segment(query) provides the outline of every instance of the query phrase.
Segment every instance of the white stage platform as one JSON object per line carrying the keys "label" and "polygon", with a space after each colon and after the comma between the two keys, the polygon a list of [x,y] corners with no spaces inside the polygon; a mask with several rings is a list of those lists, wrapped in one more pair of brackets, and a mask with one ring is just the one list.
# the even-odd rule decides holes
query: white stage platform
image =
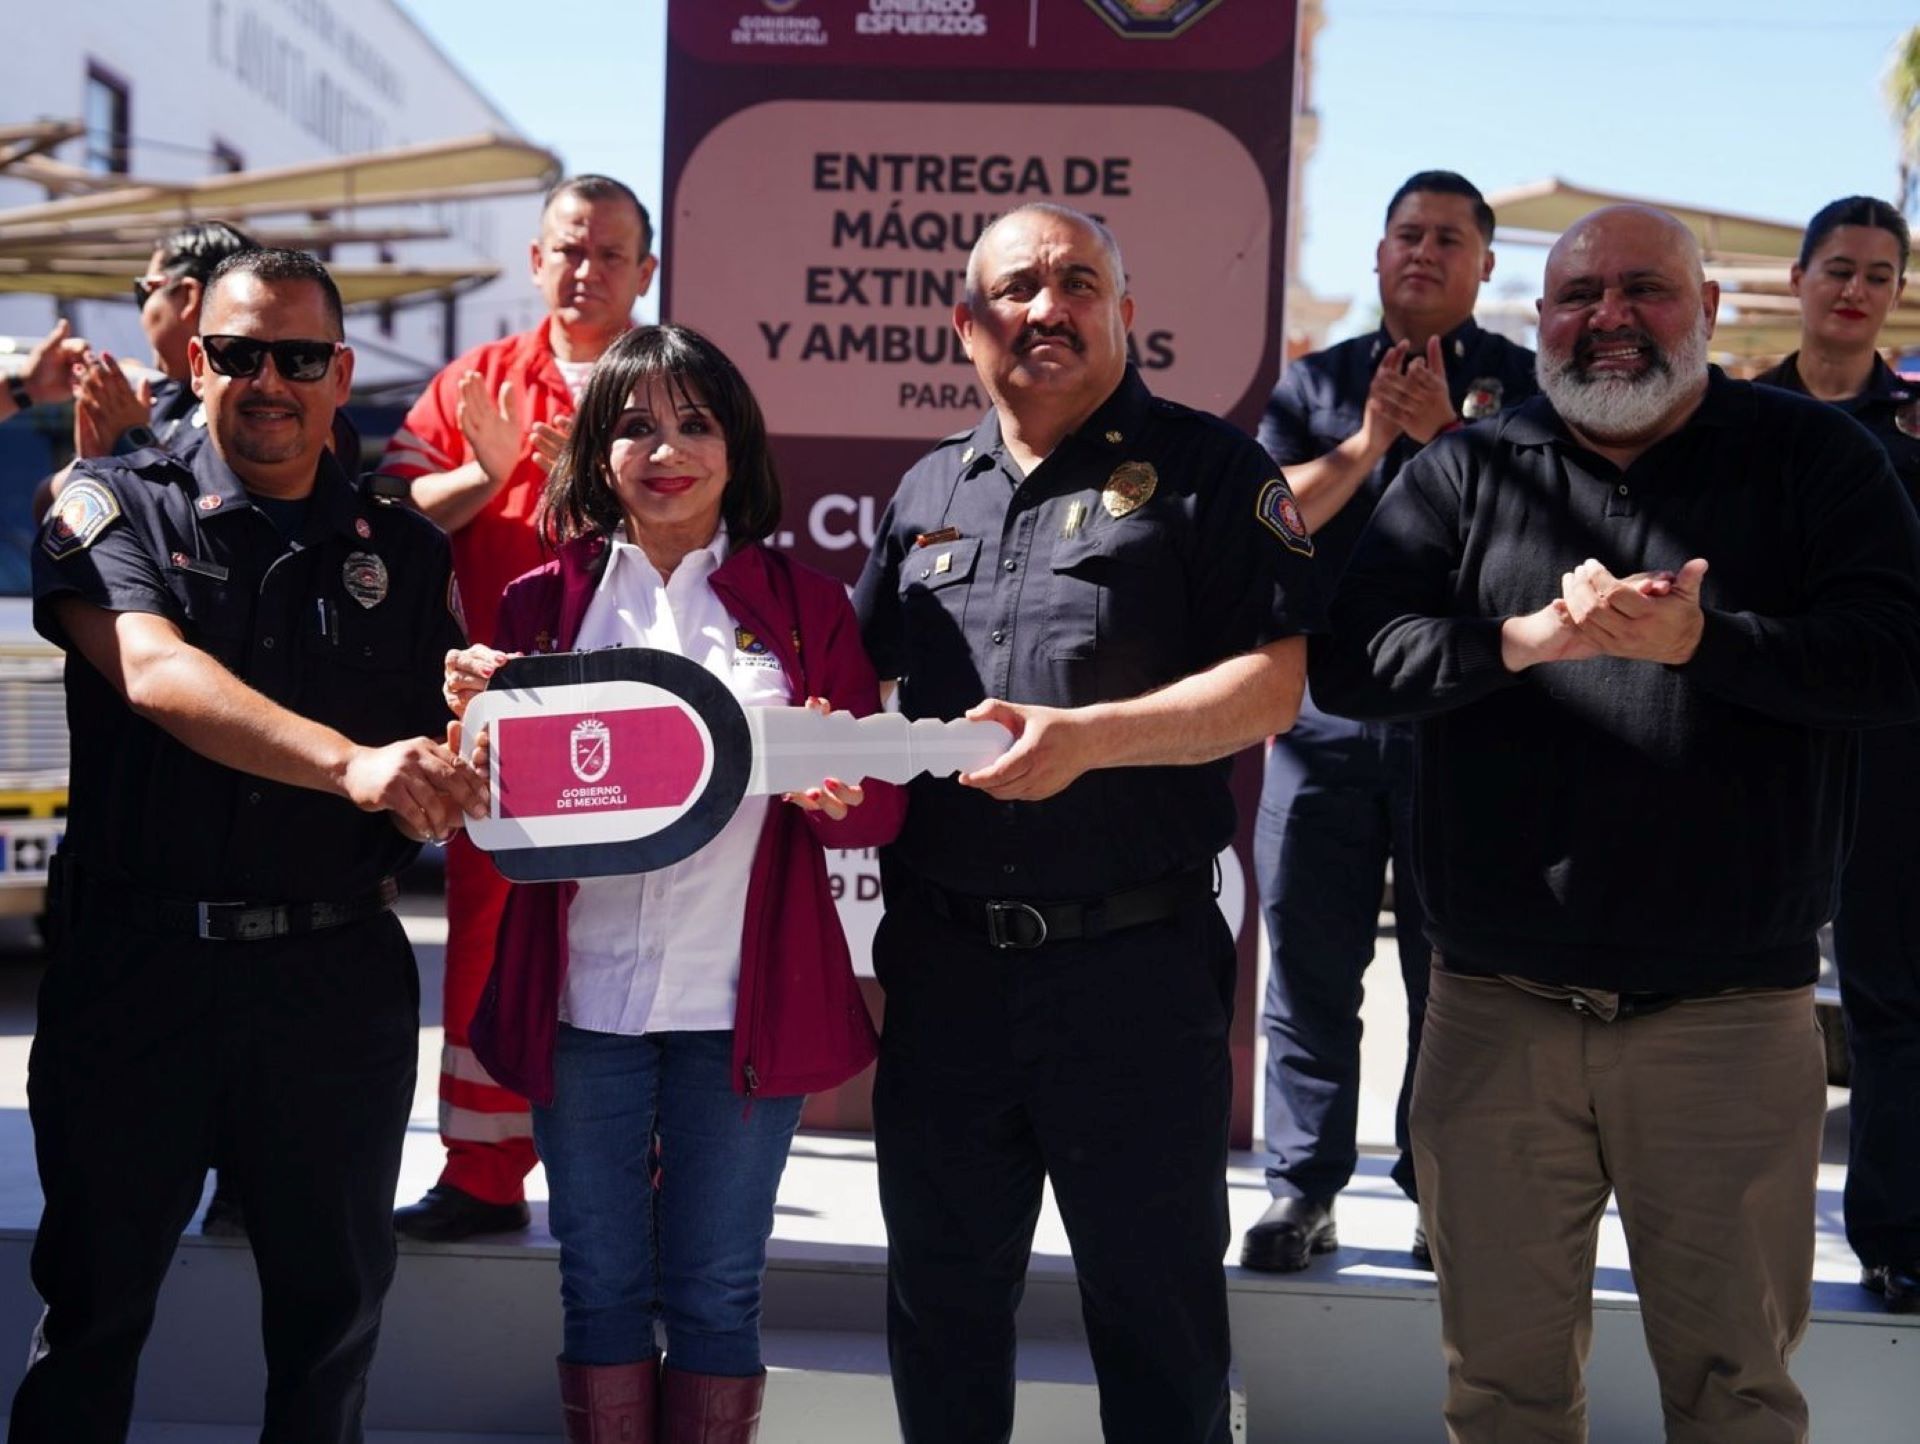
{"label": "white stage platform", "polygon": [[[1228,1268],[1237,1358],[1236,1439],[1266,1444],[1406,1444],[1442,1440],[1437,1308],[1430,1276],[1412,1269],[1406,1252],[1415,1214],[1386,1176],[1389,1156],[1372,1149],[1338,1211],[1343,1248],[1297,1276],[1275,1277]],[[539,1204],[531,1231],[467,1245],[405,1247],[370,1390],[372,1444],[558,1444],[551,1361],[560,1337],[555,1251]],[[764,1444],[862,1444],[895,1438],[883,1343],[885,1253],[868,1139],[811,1133],[798,1139],[780,1195],[765,1309],[770,1382]],[[255,1438],[262,1381],[252,1265],[244,1246],[189,1237],[179,1251],[142,1369],[135,1444],[237,1444]],[[1836,1093],[1821,1187],[1815,1321],[1795,1362],[1822,1444],[1912,1444],[1920,1430],[1920,1317],[1890,1317],[1861,1289],[1840,1229],[1845,1093]],[[1021,1324],[1018,1440],[1025,1444],[1094,1444],[1101,1436],[1066,1235],[1050,1203],[1041,1221]],[[35,969],[17,954],[0,972],[0,1399],[11,1398],[37,1309],[26,1267],[39,1206],[23,1092]],[[1653,1444],[1661,1438],[1654,1384],[1640,1337],[1633,1286],[1617,1221],[1609,1216],[1600,1247],[1591,1395],[1596,1444]],[[1361,1132],[1376,1141],[1390,1129],[1397,991],[1377,968]],[[440,1160],[434,1124],[439,1028],[422,1029],[422,1075],[399,1194],[407,1202],[433,1182]],[[1235,1157],[1228,1181],[1237,1237],[1267,1204],[1258,1155]],[[437,994],[439,932],[429,899],[408,899],[430,999]]]}

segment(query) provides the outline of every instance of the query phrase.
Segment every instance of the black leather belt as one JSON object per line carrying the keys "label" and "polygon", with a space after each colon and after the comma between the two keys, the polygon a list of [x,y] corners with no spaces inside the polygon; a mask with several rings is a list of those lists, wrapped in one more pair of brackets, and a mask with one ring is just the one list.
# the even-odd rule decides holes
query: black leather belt
{"label": "black leather belt", "polygon": [[932,912],[965,930],[983,934],[990,947],[1026,951],[1048,943],[1094,938],[1168,918],[1215,897],[1213,868],[1208,866],[1094,900],[1057,902],[1009,899],[986,899],[950,891],[923,881],[922,886]]}
{"label": "black leather belt", "polygon": [[105,888],[95,891],[93,902],[113,908],[132,925],[156,932],[212,940],[248,942],[314,932],[358,922],[388,910],[397,898],[397,884],[389,877],[367,892],[347,899],[277,903],[192,901],[122,889],[109,896]]}

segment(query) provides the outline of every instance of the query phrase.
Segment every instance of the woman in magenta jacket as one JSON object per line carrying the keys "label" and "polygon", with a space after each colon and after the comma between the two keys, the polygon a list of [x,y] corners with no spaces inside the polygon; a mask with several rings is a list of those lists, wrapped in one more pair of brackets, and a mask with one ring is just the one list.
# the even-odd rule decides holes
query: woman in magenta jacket
{"label": "woman in magenta jacket", "polygon": [[[875,847],[896,835],[905,803],[902,788],[829,780],[783,799],[747,798],[722,833],[684,863],[640,876],[514,886],[502,922],[495,968],[472,1028],[473,1050],[495,1080],[531,1098],[561,1258],[565,1342],[559,1372],[568,1439],[748,1444],[755,1436],[764,1377],[759,1350],[760,1291],[777,1187],[805,1093],[845,1082],[874,1058],[874,1037],[830,893],[822,849]],[[546,494],[543,524],[556,559],[507,586],[495,648],[476,646],[449,657],[448,695],[458,711],[508,655],[620,645],[671,649],[707,667],[746,706],[804,704],[866,715],[878,707],[877,685],[842,586],[762,545],[779,520],[780,496],[760,410],[738,369],[703,336],[679,326],[630,330],[598,362]],[[666,1325],[666,1364],[653,1348],[656,1318]]]}

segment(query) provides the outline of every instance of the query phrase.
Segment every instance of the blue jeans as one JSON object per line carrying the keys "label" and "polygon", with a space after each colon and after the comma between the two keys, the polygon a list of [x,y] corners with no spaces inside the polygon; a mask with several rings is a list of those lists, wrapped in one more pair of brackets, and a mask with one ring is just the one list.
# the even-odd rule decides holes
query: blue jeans
{"label": "blue jeans", "polygon": [[560,1243],[565,1360],[586,1366],[637,1362],[653,1357],[655,1317],[665,1322],[668,1357],[685,1372],[742,1377],[760,1372],[759,1323],[762,1283],[778,1185],[804,1101],[799,1097],[744,1099],[731,1088],[731,1031],[683,1032],[629,1036],[577,1030],[562,1024],[556,1044],[554,1103],[533,1108],[536,1145],[548,1173],[551,1229]]}

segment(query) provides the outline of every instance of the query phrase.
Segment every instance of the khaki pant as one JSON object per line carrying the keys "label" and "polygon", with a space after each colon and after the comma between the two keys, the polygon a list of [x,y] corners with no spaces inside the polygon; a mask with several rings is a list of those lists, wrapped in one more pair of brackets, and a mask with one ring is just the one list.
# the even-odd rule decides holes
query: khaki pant
{"label": "khaki pant", "polygon": [[1669,1444],[1802,1444],[1808,1437],[1808,1409],[1786,1366],[1809,1321],[1817,1167],[1824,1114],[1824,1069],[1809,989],[1734,993],[1608,1022],[1609,995],[1548,999],[1503,981],[1449,973],[1436,965],[1412,1104],[1411,1130],[1424,1219],[1436,1263],[1449,1379],[1445,1415],[1454,1444],[1577,1444],[1587,1438],[1583,1371],[1591,1340],[1591,1297],[1598,1229],[1610,1194],[1617,1195],[1650,1353],[1658,1376]]}

